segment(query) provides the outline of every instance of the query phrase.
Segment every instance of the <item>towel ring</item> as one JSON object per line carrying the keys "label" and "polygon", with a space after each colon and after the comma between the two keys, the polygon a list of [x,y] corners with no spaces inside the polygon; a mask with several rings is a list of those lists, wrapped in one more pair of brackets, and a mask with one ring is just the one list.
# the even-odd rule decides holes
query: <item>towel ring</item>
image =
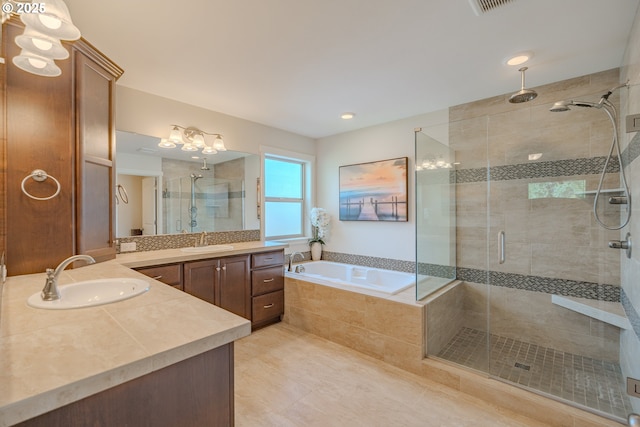
{"label": "towel ring", "polygon": [[[24,194],[31,198],[35,200],[44,201],[49,200],[55,197],[59,194],[61,190],[61,186],[59,181],[54,177],[48,174],[43,170],[37,169],[32,171],[30,175],[26,176],[22,181],[21,188]],[[57,185],[57,189],[54,194],[48,197],[37,197],[30,194],[26,191],[25,186],[26,181],[30,178],[34,178],[33,179],[38,182],[44,182],[47,178],[51,178]]]}
{"label": "towel ring", "polygon": [[[124,204],[128,204],[129,202],[128,194],[127,194],[126,190],[122,185],[118,184],[117,186],[117,190],[118,194],[122,200]],[[117,201],[117,196],[116,199]]]}

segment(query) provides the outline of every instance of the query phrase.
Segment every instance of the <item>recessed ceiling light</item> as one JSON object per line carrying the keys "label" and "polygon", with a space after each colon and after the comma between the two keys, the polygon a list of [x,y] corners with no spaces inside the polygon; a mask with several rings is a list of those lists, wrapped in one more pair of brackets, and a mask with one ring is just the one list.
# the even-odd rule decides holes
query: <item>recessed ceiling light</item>
{"label": "recessed ceiling light", "polygon": [[534,55],[530,52],[522,52],[507,58],[505,58],[505,64],[511,66],[515,66],[520,65],[530,60],[533,56]]}
{"label": "recessed ceiling light", "polygon": [[341,118],[345,120],[349,120],[354,118],[355,117],[355,113],[350,112],[346,112],[341,114]]}
{"label": "recessed ceiling light", "polygon": [[191,156],[192,159],[196,159],[196,160],[200,158],[199,156]]}

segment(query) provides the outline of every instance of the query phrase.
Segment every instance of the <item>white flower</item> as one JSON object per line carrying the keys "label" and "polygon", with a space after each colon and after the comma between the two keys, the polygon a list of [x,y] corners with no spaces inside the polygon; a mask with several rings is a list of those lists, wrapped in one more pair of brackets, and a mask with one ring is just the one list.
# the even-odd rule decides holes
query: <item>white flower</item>
{"label": "white flower", "polygon": [[325,209],[321,208],[313,207],[310,212],[310,220],[313,227],[313,237],[312,241],[321,241],[323,244],[322,240],[327,234],[330,221],[330,217]]}

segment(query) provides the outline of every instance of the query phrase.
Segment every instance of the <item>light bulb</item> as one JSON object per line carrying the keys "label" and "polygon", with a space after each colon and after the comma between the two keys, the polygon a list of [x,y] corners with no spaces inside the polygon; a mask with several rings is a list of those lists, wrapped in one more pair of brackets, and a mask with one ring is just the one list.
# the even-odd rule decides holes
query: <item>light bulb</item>
{"label": "light bulb", "polygon": [[53,43],[52,43],[48,41],[36,38],[32,38],[32,43],[39,49],[43,51],[47,51],[51,49],[53,47]]}
{"label": "light bulb", "polygon": [[219,135],[217,135],[215,140],[213,144],[213,148],[218,151],[225,151],[227,150],[224,144],[224,142],[221,136]]}
{"label": "light bulb", "polygon": [[47,64],[45,61],[35,58],[28,58],[28,60],[29,64],[35,68],[41,69],[45,68]]}
{"label": "light bulb", "polygon": [[183,142],[181,132],[177,126],[174,126],[170,133],[168,140],[176,144],[183,144]]}
{"label": "light bulb", "polygon": [[62,26],[62,22],[61,20],[51,16],[49,16],[45,14],[39,14],[38,16],[41,23],[48,28],[55,30],[60,28]]}
{"label": "light bulb", "polygon": [[197,147],[201,147],[205,146],[204,136],[201,134],[195,134],[193,137],[193,144]]}
{"label": "light bulb", "polygon": [[176,146],[176,144],[169,140],[163,138],[158,145],[159,147],[164,148],[175,148]]}
{"label": "light bulb", "polygon": [[203,154],[217,154],[218,151],[212,147],[208,146],[206,146],[202,151]]}
{"label": "light bulb", "polygon": [[198,151],[198,148],[192,144],[191,143],[187,143],[186,145],[185,143],[181,149],[181,150],[186,151]]}

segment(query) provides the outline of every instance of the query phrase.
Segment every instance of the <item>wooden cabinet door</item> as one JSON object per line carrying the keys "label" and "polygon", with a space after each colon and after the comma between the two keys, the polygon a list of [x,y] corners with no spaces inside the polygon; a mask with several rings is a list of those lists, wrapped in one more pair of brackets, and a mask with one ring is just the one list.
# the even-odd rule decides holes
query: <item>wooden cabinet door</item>
{"label": "wooden cabinet door", "polygon": [[251,320],[250,270],[250,257],[246,256],[240,256],[224,258],[220,260],[221,266],[220,279],[217,288],[217,294],[218,296],[216,305],[228,311]]}
{"label": "wooden cabinet door", "polygon": [[[57,65],[62,69],[62,75],[54,78],[38,76],[19,69],[11,62],[11,58],[20,54],[20,49],[14,42],[15,37],[24,32],[20,22],[13,19],[2,25],[2,43],[7,63],[0,65],[6,78],[0,83],[5,94],[0,109],[3,113],[0,118],[4,123],[2,151],[5,157],[0,171],[2,183],[6,191],[2,196],[7,208],[2,217],[6,231],[5,250],[9,276],[43,272],[48,268],[55,268],[59,262],[75,253],[75,231],[72,223],[74,194],[73,168],[75,155],[72,110],[72,69],[70,60],[60,61]],[[48,200],[33,200],[22,192],[20,183],[36,169],[40,169],[57,179],[60,184],[59,195]],[[25,181],[25,190],[36,197],[45,198],[55,194],[57,187],[54,180],[48,178],[40,183],[30,178]]]}
{"label": "wooden cabinet door", "polygon": [[209,259],[211,260],[197,261],[184,263],[183,269],[184,279],[184,291],[194,296],[213,304],[219,305],[216,300],[215,287],[219,273],[219,260],[215,259]]}
{"label": "wooden cabinet door", "polygon": [[96,62],[78,50],[73,50],[76,68],[76,96],[77,140],[76,187],[77,247],[78,253],[90,255],[99,261],[115,258],[114,228],[115,208],[114,200],[115,178],[115,118],[113,101],[116,77]]}

